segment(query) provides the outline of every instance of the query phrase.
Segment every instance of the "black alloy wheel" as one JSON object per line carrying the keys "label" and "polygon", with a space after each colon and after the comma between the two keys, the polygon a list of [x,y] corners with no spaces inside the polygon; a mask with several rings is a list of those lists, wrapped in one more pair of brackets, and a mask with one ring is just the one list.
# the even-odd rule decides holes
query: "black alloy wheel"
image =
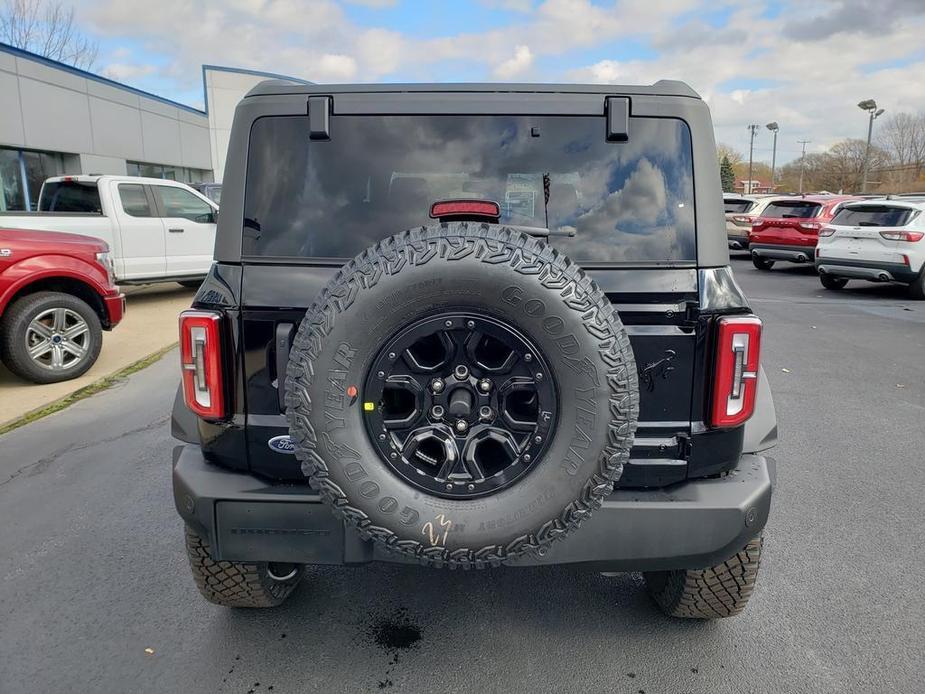
{"label": "black alloy wheel", "polygon": [[441,497],[464,499],[489,494],[510,485],[528,473],[545,452],[557,421],[558,395],[555,380],[545,358],[525,336],[503,321],[481,315],[455,311],[420,319],[399,330],[380,351],[370,366],[363,391],[366,428],[376,451],[393,471],[417,488]]}

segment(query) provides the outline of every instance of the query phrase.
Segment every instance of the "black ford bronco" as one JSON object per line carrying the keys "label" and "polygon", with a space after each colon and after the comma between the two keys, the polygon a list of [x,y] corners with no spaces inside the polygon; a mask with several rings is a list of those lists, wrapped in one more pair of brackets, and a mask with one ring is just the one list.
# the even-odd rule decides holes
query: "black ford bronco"
{"label": "black ford bronco", "polygon": [[195,582],[206,599],[225,606],[275,607],[294,590],[308,564],[411,562],[450,568],[579,564],[600,572],[641,571],[655,603],[670,616],[717,619],[739,613],[754,589],[775,474],[773,461],[759,453],[776,443],[776,417],[759,358],[761,326],[731,274],[711,119],[706,104],[685,84],[664,81],[645,87],[549,85],[295,85],[271,81],[254,88],[237,107],[227,159],[214,265],[181,323],[182,384],[173,409],[173,486]]}

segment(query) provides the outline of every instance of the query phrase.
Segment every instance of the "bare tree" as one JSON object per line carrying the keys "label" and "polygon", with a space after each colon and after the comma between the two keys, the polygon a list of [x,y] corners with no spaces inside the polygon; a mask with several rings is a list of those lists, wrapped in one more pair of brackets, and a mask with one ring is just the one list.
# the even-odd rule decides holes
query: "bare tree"
{"label": "bare tree", "polygon": [[899,191],[911,188],[921,188],[920,180],[925,169],[925,113],[913,114],[900,112],[890,116],[879,130],[878,143],[890,156],[890,160],[882,171],[875,171],[891,190]]}
{"label": "bare tree", "polygon": [[74,24],[74,7],[66,7],[58,0],[6,0],[0,12],[0,40],[12,46],[87,70],[92,69],[96,61],[98,53],[98,43],[82,34]]}
{"label": "bare tree", "polygon": [[728,159],[730,163],[734,166],[744,161],[744,157],[743,154],[731,146],[723,143],[716,143],[717,159],[721,163],[724,157]]}

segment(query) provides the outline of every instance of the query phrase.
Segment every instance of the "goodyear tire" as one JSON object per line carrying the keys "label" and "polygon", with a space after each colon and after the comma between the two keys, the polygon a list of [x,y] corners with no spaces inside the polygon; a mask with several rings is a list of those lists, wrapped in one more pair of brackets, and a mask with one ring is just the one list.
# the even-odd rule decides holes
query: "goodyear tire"
{"label": "goodyear tire", "polygon": [[[309,308],[293,342],[286,382],[287,415],[295,451],[304,473],[326,502],[364,537],[402,555],[436,566],[465,567],[497,565],[530,553],[545,554],[550,545],[578,527],[610,492],[628,458],[638,418],[638,382],[627,334],[607,297],[580,268],[548,244],[503,226],[457,222],[410,231],[386,239],[346,264]],[[432,447],[407,457],[393,429],[370,423],[404,397],[411,411],[407,419],[426,423],[427,432],[453,441],[453,425],[470,416],[473,453],[469,455],[470,440]],[[414,386],[412,396],[386,396],[387,365],[424,368],[426,378],[445,381],[439,392]],[[496,329],[509,347],[492,347],[488,337],[468,338],[465,330]],[[511,443],[485,444],[490,424],[479,425],[482,412],[489,422],[499,422],[499,438],[510,435]],[[391,348],[414,329],[428,334],[405,352]],[[517,455],[520,428],[503,431],[509,421],[522,425],[535,426]],[[415,351],[422,345],[437,345],[429,363]],[[496,376],[505,364],[528,376]],[[518,378],[528,383],[522,395],[507,387]],[[448,421],[433,411],[439,396],[446,407]],[[446,325],[446,333],[426,333],[434,320]],[[467,469],[471,461],[484,463],[477,474]],[[463,473],[443,474],[454,465],[467,467]],[[469,367],[456,361],[474,357]]]}

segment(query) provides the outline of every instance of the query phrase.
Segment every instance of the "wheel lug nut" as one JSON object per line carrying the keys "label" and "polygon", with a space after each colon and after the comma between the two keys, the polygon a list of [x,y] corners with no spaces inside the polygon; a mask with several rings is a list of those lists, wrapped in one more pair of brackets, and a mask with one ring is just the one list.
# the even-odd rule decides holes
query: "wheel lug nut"
{"label": "wheel lug nut", "polygon": [[487,406],[482,406],[479,411],[480,418],[484,420],[490,420],[493,415],[491,408]]}
{"label": "wheel lug nut", "polygon": [[469,372],[468,368],[464,365],[460,364],[455,367],[454,371],[454,375],[456,379],[461,381],[468,378]]}
{"label": "wheel lug nut", "polygon": [[535,375],[536,380],[539,381],[543,380],[544,376],[543,373],[539,372]]}
{"label": "wheel lug nut", "polygon": [[484,393],[488,393],[491,389],[492,384],[490,380],[486,378],[487,379],[481,379],[478,384],[479,390]]}
{"label": "wheel lug nut", "polygon": [[536,444],[540,444],[542,441],[542,437],[540,436],[536,436],[534,439],[534,440]]}
{"label": "wheel lug nut", "polygon": [[378,370],[377,376],[380,378],[384,378],[385,376],[385,372],[380,370],[379,372]]}
{"label": "wheel lug nut", "polygon": [[475,489],[475,485],[473,484],[469,484],[467,489],[471,491]]}
{"label": "wheel lug nut", "polygon": [[389,359],[395,359],[396,357],[396,353],[394,352],[390,352],[388,355]]}
{"label": "wheel lug nut", "polygon": [[466,325],[469,330],[474,329],[475,325],[475,322],[471,320],[469,320]]}
{"label": "wheel lug nut", "polygon": [[444,408],[440,405],[434,405],[431,410],[431,414],[435,419],[439,419],[443,417],[444,413]]}
{"label": "wheel lug nut", "polygon": [[531,459],[531,457],[529,454],[525,454],[522,458],[525,463],[529,463]]}
{"label": "wheel lug nut", "polygon": [[386,435],[384,434],[380,434],[379,433],[378,438],[381,441],[385,441],[386,439]]}
{"label": "wheel lug nut", "polygon": [[460,419],[456,421],[454,426],[455,430],[460,433],[464,433],[468,428],[468,424],[464,419]]}
{"label": "wheel lug nut", "polygon": [[443,391],[445,385],[443,380],[439,378],[435,378],[431,383],[431,388],[435,393],[439,393]]}
{"label": "wheel lug nut", "polygon": [[526,353],[524,356],[524,360],[527,362],[531,362],[533,359],[533,355],[529,353]]}

